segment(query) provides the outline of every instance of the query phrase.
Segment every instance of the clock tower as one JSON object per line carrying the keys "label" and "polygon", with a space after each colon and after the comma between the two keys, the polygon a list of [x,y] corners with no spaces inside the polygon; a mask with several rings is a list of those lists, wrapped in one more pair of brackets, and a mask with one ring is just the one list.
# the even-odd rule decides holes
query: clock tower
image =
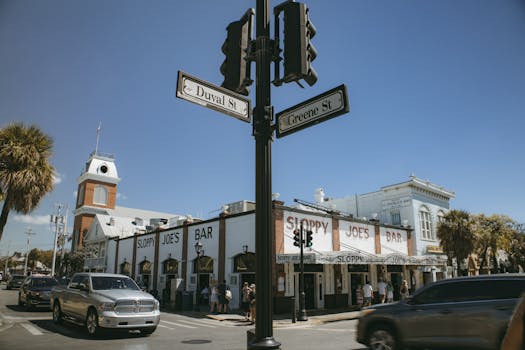
{"label": "clock tower", "polygon": [[74,215],[73,237],[72,248],[73,251],[82,249],[84,236],[87,232],[96,214],[106,214],[115,208],[116,204],[117,185],[120,180],[113,155],[104,154],[95,151],[90,156],[78,180],[77,198]]}

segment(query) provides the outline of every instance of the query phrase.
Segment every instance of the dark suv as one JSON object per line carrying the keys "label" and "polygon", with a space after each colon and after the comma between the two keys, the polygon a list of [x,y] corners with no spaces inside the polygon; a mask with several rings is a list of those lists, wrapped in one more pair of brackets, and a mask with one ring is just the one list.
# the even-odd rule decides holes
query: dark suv
{"label": "dark suv", "polygon": [[393,350],[405,347],[447,347],[457,349],[473,348],[478,349],[499,349],[503,337],[509,320],[521,294],[525,292],[525,274],[502,274],[464,277],[442,280],[421,288],[406,300],[395,303],[376,305],[363,309],[358,322],[356,340],[372,349],[385,349]]}
{"label": "dark suv", "polygon": [[23,282],[20,288],[18,298],[18,305],[25,305],[27,310],[31,310],[33,307],[42,306],[50,308],[50,293],[53,288],[59,284],[55,278],[48,276],[28,276]]}
{"label": "dark suv", "polygon": [[25,276],[20,274],[15,274],[13,275],[12,275],[8,278],[6,288],[8,290],[13,289],[19,289],[22,283],[25,278]]}

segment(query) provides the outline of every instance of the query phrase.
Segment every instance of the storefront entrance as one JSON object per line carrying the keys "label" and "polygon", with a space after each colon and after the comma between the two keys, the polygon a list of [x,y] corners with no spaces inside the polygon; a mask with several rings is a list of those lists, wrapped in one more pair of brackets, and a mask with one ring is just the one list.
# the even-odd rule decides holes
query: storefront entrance
{"label": "storefront entrance", "polygon": [[305,287],[304,285],[305,295],[305,308],[308,309],[312,309],[316,308],[315,303],[315,274],[311,273],[305,273],[304,276],[304,281]]}

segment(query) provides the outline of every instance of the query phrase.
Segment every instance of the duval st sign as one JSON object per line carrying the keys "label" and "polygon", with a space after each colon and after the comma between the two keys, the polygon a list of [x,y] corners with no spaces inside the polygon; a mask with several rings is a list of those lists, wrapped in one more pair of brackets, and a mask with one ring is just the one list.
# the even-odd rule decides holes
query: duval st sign
{"label": "duval st sign", "polygon": [[183,99],[234,117],[247,122],[251,122],[250,109],[250,100],[229,90],[212,84],[192,76],[179,70],[178,75],[177,89],[176,96]]}
{"label": "duval st sign", "polygon": [[322,94],[312,98],[297,105],[289,108],[281,112],[276,115],[277,124],[276,133],[278,138],[285,136],[310,126],[349,112],[349,106],[346,85],[343,84]]}

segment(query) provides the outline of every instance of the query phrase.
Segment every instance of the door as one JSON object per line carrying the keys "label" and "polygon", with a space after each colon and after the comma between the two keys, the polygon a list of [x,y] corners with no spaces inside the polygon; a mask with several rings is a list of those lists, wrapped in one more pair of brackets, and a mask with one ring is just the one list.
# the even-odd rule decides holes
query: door
{"label": "door", "polygon": [[304,280],[305,302],[305,308],[308,309],[315,309],[315,274],[308,273],[304,273]]}
{"label": "door", "polygon": [[351,273],[350,276],[350,280],[351,300],[351,305],[356,305],[358,304],[357,299],[357,295],[356,290],[364,285],[364,274],[360,273]]}

